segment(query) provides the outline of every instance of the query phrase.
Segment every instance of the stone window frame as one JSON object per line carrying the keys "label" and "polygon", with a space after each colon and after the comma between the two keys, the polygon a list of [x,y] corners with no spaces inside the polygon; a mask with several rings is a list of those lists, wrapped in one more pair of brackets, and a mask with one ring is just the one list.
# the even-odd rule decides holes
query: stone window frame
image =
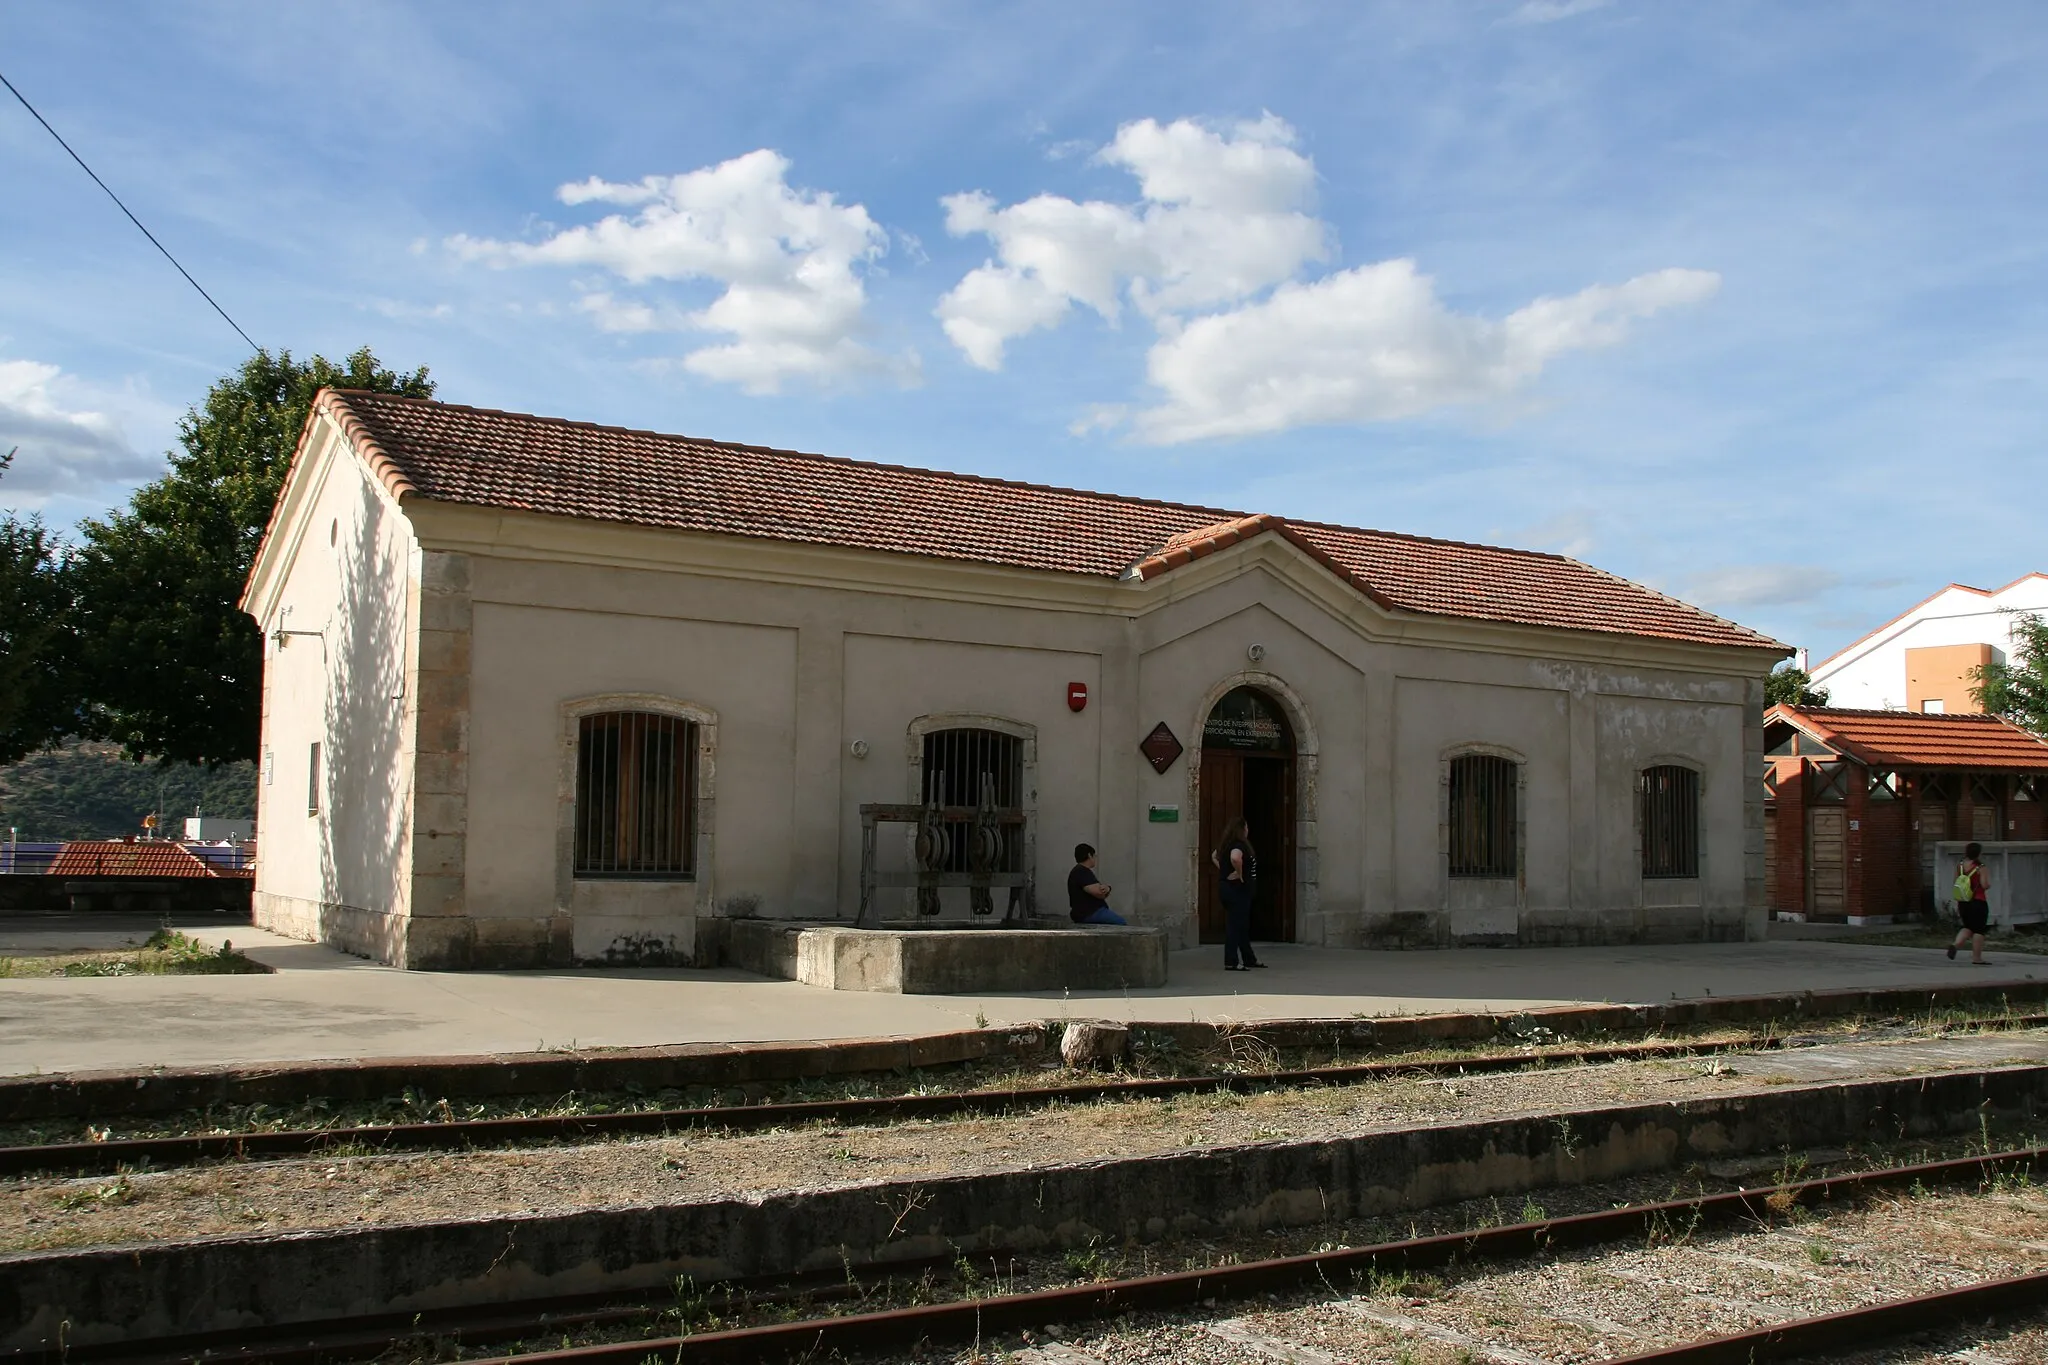
{"label": "stone window frame", "polygon": [[1448,746],[1440,751],[1438,765],[1439,773],[1437,802],[1439,885],[1446,897],[1453,879],[1450,873],[1450,773],[1452,760],[1463,757],[1480,756],[1500,758],[1512,762],[1516,769],[1515,855],[1516,869],[1513,877],[1458,877],[1457,882],[1480,885],[1513,884],[1519,896],[1525,892],[1528,867],[1529,760],[1526,754],[1509,746],[1488,742],[1468,741]]}
{"label": "stone window frame", "polygon": [[[1026,913],[1035,913],[1034,902],[1037,866],[1038,800],[1038,731],[1035,724],[989,713],[965,712],[934,712],[914,718],[906,728],[906,782],[904,802],[915,806],[923,803],[923,765],[925,738],[931,732],[958,729],[985,729],[1020,740],[1020,776],[1022,808],[1025,818],[1022,863],[1033,882],[1026,895]],[[907,866],[915,867],[915,826],[904,826]]]}
{"label": "stone window frame", "polygon": [[[1637,766],[1632,818],[1634,841],[1634,872],[1638,882],[1655,881],[1666,884],[1686,884],[1703,885],[1708,882],[1711,857],[1709,841],[1706,836],[1707,819],[1712,781],[1709,764],[1689,754],[1653,753]],[[1646,877],[1643,872],[1645,831],[1643,825],[1642,780],[1648,770],[1662,766],[1682,767],[1693,772],[1697,780],[1697,798],[1696,867],[1693,877]]]}
{"label": "stone window frame", "polygon": [[1277,674],[1262,670],[1242,670],[1215,681],[1201,698],[1187,733],[1195,740],[1186,763],[1187,807],[1194,817],[1184,823],[1188,878],[1186,889],[1189,921],[1192,926],[1200,903],[1201,879],[1214,874],[1201,841],[1200,743],[1210,714],[1225,695],[1243,686],[1265,692],[1281,706],[1293,731],[1295,776],[1295,942],[1318,942],[1321,923],[1317,801],[1320,750],[1319,735],[1301,694]]}
{"label": "stone window frame", "polygon": [[[696,829],[693,877],[677,879],[675,884],[695,886],[694,911],[704,917],[715,912],[715,799],[718,714],[707,706],[664,694],[634,692],[590,695],[567,700],[559,706],[559,748],[556,844],[556,902],[562,913],[569,913],[574,898],[575,816],[580,725],[583,717],[614,712],[641,712],[690,721],[696,732],[696,782],[693,794]],[[609,879],[588,879],[593,885]]]}

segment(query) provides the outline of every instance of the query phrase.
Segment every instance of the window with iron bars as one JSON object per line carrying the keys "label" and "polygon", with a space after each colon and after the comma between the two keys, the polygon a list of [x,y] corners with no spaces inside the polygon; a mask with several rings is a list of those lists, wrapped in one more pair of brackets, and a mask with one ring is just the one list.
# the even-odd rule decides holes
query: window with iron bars
{"label": "window with iron bars", "polygon": [[1699,866],[1699,773],[1681,765],[1657,765],[1641,773],[1642,831],[1642,874],[1645,879],[1696,879]]}
{"label": "window with iron bars", "polygon": [[696,723],[679,717],[645,712],[609,712],[582,717],[579,722],[575,821],[574,876],[589,879],[691,880],[695,876],[697,736]]}
{"label": "window with iron bars", "polygon": [[[923,738],[921,802],[957,807],[979,807],[985,777],[991,781],[994,806],[1013,810],[1023,805],[1023,739],[984,728],[954,728],[927,732]],[[946,822],[951,826],[942,871],[969,872],[968,822]],[[1006,825],[1001,830],[1002,855],[993,872],[1022,872],[1023,843],[1021,828]]]}
{"label": "window with iron bars", "polygon": [[1464,755],[1449,761],[1449,875],[1454,878],[1512,878],[1518,871],[1517,843],[1519,764],[1511,759],[1487,755]]}

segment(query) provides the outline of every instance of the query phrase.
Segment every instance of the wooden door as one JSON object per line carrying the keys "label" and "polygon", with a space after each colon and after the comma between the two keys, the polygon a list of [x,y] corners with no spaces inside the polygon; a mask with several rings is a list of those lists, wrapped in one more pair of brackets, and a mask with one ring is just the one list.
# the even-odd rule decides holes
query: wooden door
{"label": "wooden door", "polygon": [[1948,811],[1945,806],[1930,804],[1921,806],[1917,813],[1919,848],[1919,889],[1920,909],[1923,914],[1933,912],[1935,904],[1947,894],[1933,885],[1936,862],[1936,843],[1947,839],[1949,826]]}
{"label": "wooden door", "polygon": [[1201,944],[1222,943],[1224,935],[1223,913],[1217,890],[1217,872],[1208,857],[1222,842],[1226,821],[1244,810],[1243,756],[1237,752],[1217,749],[1202,749],[1198,795],[1200,842],[1197,854],[1198,906],[1198,934]]}
{"label": "wooden door", "polygon": [[1807,909],[1811,914],[1833,916],[1846,914],[1846,810],[1840,807],[1824,807],[1809,810],[1808,817],[1807,862]]}
{"label": "wooden door", "polygon": [[1779,908],[1777,883],[1778,853],[1778,838],[1777,815],[1775,808],[1767,807],[1764,822],[1764,869],[1766,905],[1774,909]]}
{"label": "wooden door", "polygon": [[1244,813],[1251,826],[1251,840],[1259,864],[1252,915],[1251,938],[1261,941],[1291,942],[1294,937],[1294,886],[1293,849],[1294,761],[1291,756],[1246,756],[1243,761]]}

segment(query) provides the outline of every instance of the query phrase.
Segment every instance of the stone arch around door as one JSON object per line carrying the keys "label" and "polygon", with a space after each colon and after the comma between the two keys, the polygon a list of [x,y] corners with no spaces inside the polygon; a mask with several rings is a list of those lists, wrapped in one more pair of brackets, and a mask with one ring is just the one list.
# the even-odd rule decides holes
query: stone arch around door
{"label": "stone arch around door", "polygon": [[1199,936],[1198,918],[1202,878],[1211,874],[1206,848],[1202,847],[1201,739],[1210,714],[1225,695],[1243,686],[1265,693],[1280,706],[1294,734],[1294,941],[1320,943],[1324,937],[1320,911],[1317,802],[1319,755],[1318,731],[1300,694],[1279,676],[1259,669],[1233,673],[1214,682],[1203,696],[1189,726],[1194,761],[1187,764],[1188,808],[1192,816],[1186,825],[1188,879],[1186,889],[1191,938]]}

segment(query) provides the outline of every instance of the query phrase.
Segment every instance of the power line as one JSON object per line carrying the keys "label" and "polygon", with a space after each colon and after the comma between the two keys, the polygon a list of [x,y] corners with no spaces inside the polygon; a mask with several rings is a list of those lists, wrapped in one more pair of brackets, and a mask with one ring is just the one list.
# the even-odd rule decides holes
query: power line
{"label": "power line", "polygon": [[0,81],[114,203],[131,222],[254,351],[261,349],[133,213],[6,77],[0,72]]}

